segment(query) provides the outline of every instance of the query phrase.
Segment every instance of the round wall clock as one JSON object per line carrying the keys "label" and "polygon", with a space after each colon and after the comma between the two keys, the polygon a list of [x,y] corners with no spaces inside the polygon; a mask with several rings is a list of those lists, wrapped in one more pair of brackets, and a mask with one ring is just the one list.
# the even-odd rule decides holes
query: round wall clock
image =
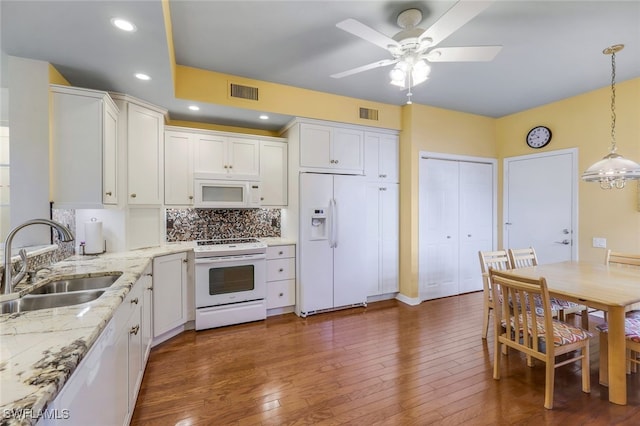
{"label": "round wall clock", "polygon": [[529,147],[537,149],[546,146],[550,141],[552,136],[552,132],[548,127],[544,126],[536,126],[531,129],[528,133],[526,138],[526,142]]}

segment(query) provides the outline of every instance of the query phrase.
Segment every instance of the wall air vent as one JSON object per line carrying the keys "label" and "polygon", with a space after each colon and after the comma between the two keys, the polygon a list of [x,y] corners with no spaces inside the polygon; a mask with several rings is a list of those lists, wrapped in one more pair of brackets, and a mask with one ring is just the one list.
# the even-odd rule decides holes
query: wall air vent
{"label": "wall air vent", "polygon": [[374,109],[365,108],[361,107],[359,110],[359,114],[361,119],[373,120],[378,121],[378,110]]}
{"label": "wall air vent", "polygon": [[238,98],[252,100],[258,101],[258,87],[253,87],[230,83],[230,98]]}

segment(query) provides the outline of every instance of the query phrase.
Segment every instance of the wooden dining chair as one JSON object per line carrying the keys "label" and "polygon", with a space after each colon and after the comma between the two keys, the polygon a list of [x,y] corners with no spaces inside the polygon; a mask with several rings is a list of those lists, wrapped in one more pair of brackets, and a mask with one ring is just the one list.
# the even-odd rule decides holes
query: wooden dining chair
{"label": "wooden dining chair", "polygon": [[[640,360],[637,355],[640,354],[640,318],[625,318],[625,325],[627,373],[635,372],[640,364]],[[599,332],[600,357],[599,370],[599,382],[604,385],[608,385],[608,323],[601,324],[595,327]]]}
{"label": "wooden dining chair", "polygon": [[[609,249],[606,253],[605,258],[605,264],[611,266],[611,265],[625,267],[640,268],[640,254],[634,254],[618,252],[615,252]],[[631,310],[625,314],[628,317],[640,319],[640,304],[631,305]],[[638,283],[639,287],[640,289],[640,283]]]}
{"label": "wooden dining chair", "polygon": [[[568,314],[580,313],[581,317],[581,324],[583,328],[588,330],[589,326],[588,309],[586,306],[558,298],[552,296],[551,301],[552,310],[558,314],[558,318],[562,321],[566,321]],[[534,266],[538,265],[538,261],[536,253],[533,247],[527,247],[529,248],[517,249],[509,249],[508,253],[512,269]]]}
{"label": "wooden dining chair", "polygon": [[[537,359],[545,363],[545,389],[544,408],[553,409],[555,368],[574,362],[581,361],[582,392],[590,393],[589,352],[589,343],[591,335],[587,330],[553,319],[549,294],[545,278],[532,279],[516,275],[517,270],[505,271],[498,271],[490,269],[489,276],[495,301],[500,291],[502,295],[502,302],[494,310],[494,328],[495,332],[494,347],[494,379],[499,380],[501,375],[500,361],[502,357],[501,347],[513,348],[523,353],[529,358]],[[530,300],[538,297],[542,302],[543,316],[532,314]],[[557,361],[556,356],[568,354]]]}
{"label": "wooden dining chair", "polygon": [[483,282],[483,319],[482,338],[486,340],[488,333],[490,313],[494,308],[494,303],[488,273],[490,268],[498,270],[505,270],[510,269],[510,264],[507,252],[504,250],[499,250],[497,251],[479,251],[479,256]]}

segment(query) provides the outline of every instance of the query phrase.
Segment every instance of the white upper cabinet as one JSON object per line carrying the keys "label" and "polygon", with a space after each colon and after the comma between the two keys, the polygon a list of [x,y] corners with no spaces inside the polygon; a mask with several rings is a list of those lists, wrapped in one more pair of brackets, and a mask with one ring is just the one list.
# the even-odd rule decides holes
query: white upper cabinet
{"label": "white upper cabinet", "polygon": [[195,153],[194,174],[205,174],[209,177],[245,179],[259,178],[260,172],[259,141],[254,139],[231,137],[213,134],[197,134],[195,145]]}
{"label": "white upper cabinet", "polygon": [[261,191],[261,204],[264,206],[287,206],[287,144],[282,142],[261,141],[260,150],[260,178],[262,186]]}
{"label": "white upper cabinet", "polygon": [[194,157],[193,152],[193,148],[195,144],[195,135],[186,132],[166,131],[164,141],[164,177],[165,181],[164,188],[164,203],[167,205],[184,205],[188,206],[193,204],[194,197],[193,168]]}
{"label": "white upper cabinet", "polygon": [[364,163],[364,134],[362,130],[303,123],[300,126],[300,167],[305,168],[323,169],[330,172],[343,172],[353,174],[362,174]]}
{"label": "white upper cabinet", "polygon": [[385,133],[369,132],[365,132],[365,165],[364,170],[367,180],[374,180],[384,182],[395,183],[399,182],[399,175],[398,171],[399,159],[399,139],[397,135]]}
{"label": "white upper cabinet", "polygon": [[118,172],[117,168],[118,144],[118,108],[106,92],[63,86],[51,85],[51,101],[52,111],[51,132],[51,167],[52,199],[56,208],[99,208],[106,204],[118,204]]}

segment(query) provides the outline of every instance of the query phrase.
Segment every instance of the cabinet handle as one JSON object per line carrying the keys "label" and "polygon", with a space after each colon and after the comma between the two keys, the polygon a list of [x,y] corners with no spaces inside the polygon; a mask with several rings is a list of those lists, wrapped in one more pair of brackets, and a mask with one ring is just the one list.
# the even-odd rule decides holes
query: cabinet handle
{"label": "cabinet handle", "polygon": [[113,192],[109,191],[105,193],[107,196],[111,196],[113,194],[111,193]]}
{"label": "cabinet handle", "polygon": [[229,169],[232,169],[233,166],[231,165],[229,165]]}
{"label": "cabinet handle", "polygon": [[135,335],[137,335],[140,328],[140,327],[138,324],[130,329],[130,334]]}
{"label": "cabinet handle", "polygon": [[188,263],[188,260],[187,259],[183,259],[182,262],[184,263]]}
{"label": "cabinet handle", "polygon": [[132,193],[131,196],[132,198],[136,198],[137,194],[136,196],[136,193]]}
{"label": "cabinet handle", "polygon": [[282,255],[285,253],[283,251],[279,251],[278,254],[278,255]]}
{"label": "cabinet handle", "polygon": [[187,198],[190,200],[193,200],[194,197],[191,195]]}
{"label": "cabinet handle", "polygon": [[451,236],[447,235],[446,237],[447,239],[451,239]]}
{"label": "cabinet handle", "polygon": [[284,270],[285,269],[281,268],[277,271],[279,272],[283,272]]}
{"label": "cabinet handle", "polygon": [[339,162],[339,160],[335,160],[335,164],[338,164]]}
{"label": "cabinet handle", "polygon": [[139,300],[136,296],[136,298],[131,300],[132,305],[133,304],[138,304],[139,302]]}
{"label": "cabinet handle", "polygon": [[147,288],[147,290],[152,291],[153,290],[153,286],[151,286]]}
{"label": "cabinet handle", "polygon": [[283,297],[284,294],[281,292],[279,293],[279,297]]}
{"label": "cabinet handle", "polygon": [[388,176],[385,174],[380,174],[379,177],[381,178],[385,178]]}
{"label": "cabinet handle", "polygon": [[228,167],[228,165],[224,165],[224,168],[227,169]]}
{"label": "cabinet handle", "polygon": [[261,197],[260,200],[263,201],[264,199],[264,197]]}

